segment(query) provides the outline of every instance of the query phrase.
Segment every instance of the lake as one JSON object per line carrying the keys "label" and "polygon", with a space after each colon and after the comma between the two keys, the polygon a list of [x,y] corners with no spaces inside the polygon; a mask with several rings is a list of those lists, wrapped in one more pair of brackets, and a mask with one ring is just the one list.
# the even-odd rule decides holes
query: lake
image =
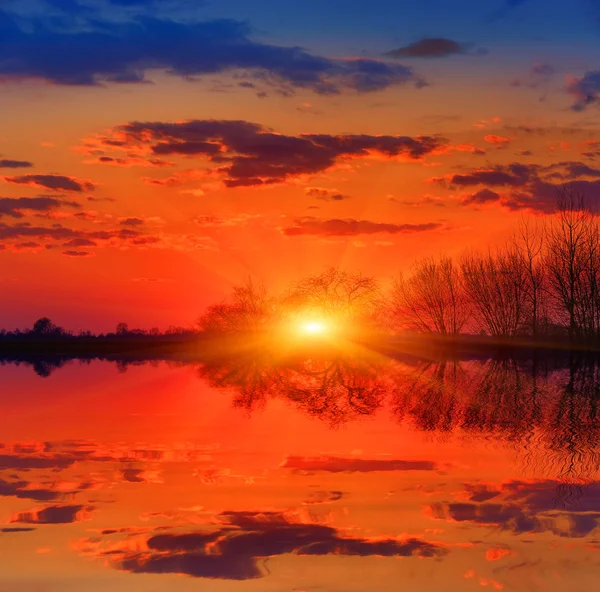
{"label": "lake", "polygon": [[305,357],[282,363],[257,351],[201,362],[169,360],[87,361],[10,363],[0,366],[2,414],[0,418],[0,590],[5,591],[237,591],[379,591],[558,590],[585,591],[594,589],[600,562],[600,485],[598,481],[600,422],[600,370],[593,360],[573,358],[446,360],[349,355]]}

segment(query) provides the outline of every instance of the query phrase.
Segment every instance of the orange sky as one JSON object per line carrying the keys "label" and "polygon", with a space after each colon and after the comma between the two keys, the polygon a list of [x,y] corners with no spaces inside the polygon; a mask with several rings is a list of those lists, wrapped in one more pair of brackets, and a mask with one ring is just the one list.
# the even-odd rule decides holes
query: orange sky
{"label": "orange sky", "polygon": [[[384,282],[419,257],[442,252],[453,254],[502,242],[521,216],[550,211],[552,186],[563,182],[584,183],[590,201],[598,197],[598,134],[593,73],[584,57],[596,41],[590,28],[569,47],[569,34],[588,21],[584,9],[569,14],[568,26],[559,27],[561,11],[556,6],[543,17],[527,2],[514,13],[499,4],[496,10],[472,12],[462,25],[456,15],[437,15],[448,22],[448,35],[423,34],[424,44],[404,30],[378,38],[379,16],[365,22],[359,42],[350,35],[360,30],[361,12],[352,4],[340,18],[340,32],[328,37],[320,28],[303,25],[291,7],[274,25],[264,2],[254,11],[262,32],[247,35],[250,45],[271,52],[286,48],[285,37],[303,46],[309,56],[324,56],[331,71],[310,84],[300,81],[292,63],[275,72],[268,62],[249,69],[227,65],[211,74],[199,72],[186,78],[163,67],[140,69],[152,84],[105,83],[97,73],[99,84],[63,84],[61,76],[79,74],[80,63],[38,64],[33,57],[4,79],[1,98],[0,159],[30,164],[17,167],[6,163],[0,171],[0,247],[2,301],[0,326],[25,328],[43,314],[69,329],[111,330],[119,320],[143,328],[191,324],[209,303],[222,299],[233,285],[253,274],[277,291],[296,278],[336,265],[381,277]],[[224,171],[232,161],[243,165],[251,152],[238,153],[241,131],[233,130],[226,139],[215,132],[205,140],[225,158],[221,161],[197,148],[155,154],[156,145],[183,142],[182,129],[193,120],[256,123],[260,129],[252,138],[261,186],[249,178],[233,178]],[[341,139],[359,135],[376,144],[381,136],[394,137],[396,153],[374,147],[348,153],[338,147],[319,165],[317,152],[293,155],[292,143],[312,135]],[[171,136],[127,137],[124,145],[104,144],[102,139],[119,137],[119,127],[133,123],[174,124]],[[526,175],[512,171],[510,181],[474,180],[467,184],[454,183],[454,176],[506,170],[510,164],[527,167]],[[246,8],[235,1],[188,18],[211,24],[217,16],[246,18]],[[408,155],[400,138],[421,142],[420,136],[432,137],[437,145]],[[271,152],[260,144],[272,132],[286,137],[288,144]],[[353,74],[361,59],[369,60],[364,67],[387,67],[386,75]],[[5,18],[43,18],[9,3]],[[118,30],[117,3],[108,2],[103,18]],[[44,174],[74,180],[78,188],[57,186],[55,177],[36,184]],[[414,26],[426,31],[426,14],[412,7]],[[42,206],[14,199],[41,197],[55,201]],[[31,35],[26,38],[32,49],[45,42]],[[590,93],[590,108],[578,104],[585,91]],[[457,47],[441,51],[439,37]],[[343,221],[344,232],[330,230],[336,220]],[[142,18],[133,9],[120,19]],[[268,168],[277,167],[279,176],[268,178]],[[334,84],[335,90],[323,91],[318,84]],[[159,22],[166,27],[170,17],[162,13]],[[166,166],[151,166],[157,158]]]}

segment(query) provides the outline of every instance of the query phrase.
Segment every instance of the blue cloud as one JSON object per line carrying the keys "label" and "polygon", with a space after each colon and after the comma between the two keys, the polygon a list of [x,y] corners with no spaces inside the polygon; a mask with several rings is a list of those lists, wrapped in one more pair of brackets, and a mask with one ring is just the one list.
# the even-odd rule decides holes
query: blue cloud
{"label": "blue cloud", "polygon": [[581,78],[573,78],[567,86],[567,92],[573,96],[575,101],[571,108],[575,111],[582,111],[588,106],[600,103],[600,70],[587,71]]}
{"label": "blue cloud", "polygon": [[[407,83],[421,86],[425,83],[404,65],[369,59],[332,59],[312,54],[302,48],[271,45],[252,40],[250,27],[245,23],[229,19],[181,22],[142,15],[134,20],[115,21],[88,19],[76,23],[73,15],[68,18],[23,17],[0,10],[0,76],[19,78],[38,78],[62,85],[97,85],[107,82],[132,83],[146,82],[148,70],[159,69],[184,78],[240,70],[273,84],[284,85],[292,89],[305,88],[320,94],[337,94],[345,90],[369,92]],[[74,0],[53,0],[63,6],[72,4]],[[122,5],[126,0],[116,0]]]}

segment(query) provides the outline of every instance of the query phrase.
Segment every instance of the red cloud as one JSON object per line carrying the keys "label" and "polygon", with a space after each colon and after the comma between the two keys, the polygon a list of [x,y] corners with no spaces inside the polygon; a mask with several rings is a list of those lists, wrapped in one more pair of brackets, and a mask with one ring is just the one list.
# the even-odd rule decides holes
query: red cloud
{"label": "red cloud", "polygon": [[491,548],[486,550],[486,560],[492,562],[497,561],[503,558],[503,557],[512,555],[514,553],[510,549],[502,548]]}
{"label": "red cloud", "polygon": [[317,187],[308,187],[305,191],[306,195],[320,200],[329,201],[340,201],[345,200],[350,198],[350,196],[342,194],[342,193],[335,189],[328,189]]}
{"label": "red cloud", "polygon": [[331,236],[351,236],[355,235],[384,233],[393,234],[403,234],[436,230],[443,226],[439,223],[405,224],[381,223],[366,220],[344,219],[338,219],[322,220],[312,217],[303,217],[295,220],[294,225],[283,229],[283,233],[288,236],[312,235]]}
{"label": "red cloud", "polygon": [[63,255],[70,257],[77,258],[81,258],[93,256],[93,254],[87,251],[68,250],[63,252]]}
{"label": "red cloud", "polygon": [[484,140],[489,143],[494,144],[501,144],[499,145],[507,144],[511,142],[512,141],[508,138],[493,134],[489,134],[489,135],[484,136]]}
{"label": "red cloud", "polygon": [[[213,171],[223,176],[225,185],[230,187],[272,185],[305,175],[312,175],[326,171],[344,159],[381,157],[420,160],[447,144],[447,140],[436,136],[400,136],[301,134],[297,136],[282,135],[252,122],[224,120],[192,120],[178,123],[160,122],[134,122],[119,126],[104,136],[97,136],[87,142],[97,146],[103,157],[113,158],[104,151],[118,151],[133,152],[149,159],[165,155],[201,159],[214,165]],[[180,180],[177,175],[164,182],[168,184],[175,184]],[[151,180],[156,184],[160,184],[160,180]]]}
{"label": "red cloud", "polygon": [[85,180],[81,180],[75,177],[60,175],[49,174],[45,175],[36,175],[6,176],[1,178],[7,183],[32,186],[37,188],[48,189],[55,191],[64,191],[81,192],[94,190],[95,186],[92,182]]}

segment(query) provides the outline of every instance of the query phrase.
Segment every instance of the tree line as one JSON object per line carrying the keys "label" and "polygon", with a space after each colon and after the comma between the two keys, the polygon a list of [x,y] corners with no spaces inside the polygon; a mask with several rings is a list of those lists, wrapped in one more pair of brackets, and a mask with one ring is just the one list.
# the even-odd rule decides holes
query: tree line
{"label": "tree line", "polygon": [[88,330],[83,330],[76,332],[66,329],[56,324],[49,317],[41,317],[36,320],[31,328],[8,331],[0,328],[0,341],[54,340],[81,340],[98,339],[107,340],[122,339],[127,340],[180,338],[197,334],[197,329],[193,327],[169,326],[164,332],[155,327],[150,329],[130,328],[127,323],[121,322],[116,325],[115,331],[95,334]]}
{"label": "tree line", "polygon": [[294,283],[284,294],[276,297],[269,294],[264,285],[251,280],[235,288],[230,300],[209,307],[198,321],[198,328],[207,333],[234,334],[267,330],[283,318],[304,310],[342,320],[342,324],[367,327],[386,332],[413,332],[455,338],[465,334],[485,335],[494,339],[529,338],[535,341],[565,337],[572,343],[595,343],[600,341],[600,224],[596,215],[585,203],[581,195],[566,188],[560,191],[556,212],[551,216],[522,218],[514,235],[503,244],[484,252],[469,250],[457,257],[442,255],[417,259],[409,271],[398,275],[386,291],[375,278],[333,268]]}
{"label": "tree line", "polygon": [[399,276],[393,285],[390,301],[393,315],[402,327],[454,336],[464,332],[474,332],[501,338],[528,336],[535,340],[546,337],[568,336],[569,342],[592,343],[600,340],[600,226],[598,218],[577,193],[563,189],[555,215],[538,219],[522,219],[517,230],[505,244],[485,252],[468,251],[455,259],[445,256],[421,259],[414,264],[410,273]]}

